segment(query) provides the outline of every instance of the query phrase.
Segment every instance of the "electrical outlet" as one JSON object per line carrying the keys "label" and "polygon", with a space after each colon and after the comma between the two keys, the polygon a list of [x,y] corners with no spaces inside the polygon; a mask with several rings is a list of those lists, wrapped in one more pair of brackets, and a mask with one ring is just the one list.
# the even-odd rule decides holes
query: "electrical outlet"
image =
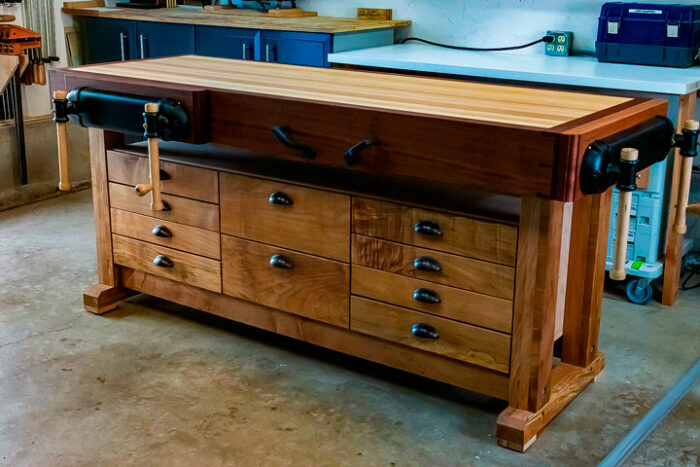
{"label": "electrical outlet", "polygon": [[547,36],[553,36],[554,38],[553,42],[545,43],[545,51],[546,55],[557,56],[566,56],[570,55],[573,38],[573,32],[567,31],[547,31]]}

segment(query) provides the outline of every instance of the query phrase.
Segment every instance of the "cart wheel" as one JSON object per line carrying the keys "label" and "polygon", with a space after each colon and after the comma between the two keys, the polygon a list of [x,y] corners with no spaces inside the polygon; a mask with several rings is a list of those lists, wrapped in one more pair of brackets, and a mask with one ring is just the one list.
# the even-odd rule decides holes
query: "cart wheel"
{"label": "cart wheel", "polygon": [[639,279],[632,279],[627,283],[626,290],[626,294],[629,301],[633,303],[643,305],[649,302],[652,296],[652,288],[651,284],[647,284],[646,287],[639,289],[638,288]]}

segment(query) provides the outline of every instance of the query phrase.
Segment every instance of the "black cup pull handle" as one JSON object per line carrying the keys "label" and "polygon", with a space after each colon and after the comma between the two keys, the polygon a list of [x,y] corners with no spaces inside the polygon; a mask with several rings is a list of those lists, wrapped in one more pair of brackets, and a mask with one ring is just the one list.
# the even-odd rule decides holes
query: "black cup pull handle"
{"label": "black cup pull handle", "polygon": [[313,159],[317,156],[315,150],[311,147],[295,141],[289,134],[292,129],[288,126],[276,126],[271,129],[273,134],[278,141],[286,147],[301,152],[303,157],[309,159]]}
{"label": "black cup pull handle", "polygon": [[358,143],[346,151],[344,155],[344,159],[347,165],[352,166],[358,164],[360,161],[360,155],[363,151],[372,146],[379,146],[380,142],[375,138],[369,138]]}
{"label": "black cup pull handle", "polygon": [[438,224],[434,222],[430,221],[420,221],[414,225],[414,231],[420,234],[436,236],[442,236],[443,233]]}
{"label": "black cup pull handle", "polygon": [[288,258],[282,255],[275,255],[270,258],[270,265],[277,268],[286,269],[292,269],[294,266],[292,261]]}
{"label": "black cup pull handle", "polygon": [[154,259],[153,261],[154,265],[155,265],[162,268],[170,268],[174,267],[174,263],[171,259],[164,255],[157,255]]}
{"label": "black cup pull handle", "polygon": [[273,192],[269,197],[269,202],[273,204],[288,206],[293,205],[293,201],[291,197],[287,194],[283,192]]}
{"label": "black cup pull handle", "polygon": [[159,170],[160,176],[160,180],[163,181],[170,180],[171,178],[170,176],[165,170],[161,169]]}
{"label": "black cup pull handle", "polygon": [[441,303],[441,299],[438,293],[430,289],[426,288],[420,288],[413,291],[413,298],[417,301],[430,304],[437,304]]}
{"label": "black cup pull handle", "polygon": [[155,236],[163,238],[172,238],[172,232],[166,227],[162,225],[156,225],[152,230],[152,234]]}
{"label": "black cup pull handle", "polygon": [[412,326],[411,333],[416,337],[426,339],[430,339],[435,340],[439,338],[439,334],[437,330],[432,326],[428,324],[423,323],[419,323]]}
{"label": "black cup pull handle", "polygon": [[424,271],[435,272],[442,272],[442,267],[439,261],[429,256],[422,256],[415,259],[413,264],[415,269]]}

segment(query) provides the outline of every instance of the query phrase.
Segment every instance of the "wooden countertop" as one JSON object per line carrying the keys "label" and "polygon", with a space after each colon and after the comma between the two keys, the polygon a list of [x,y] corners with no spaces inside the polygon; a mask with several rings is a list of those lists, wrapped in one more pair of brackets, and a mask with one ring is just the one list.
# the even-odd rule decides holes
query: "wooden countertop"
{"label": "wooden countertop", "polygon": [[291,18],[270,17],[244,10],[221,13],[215,13],[205,12],[199,9],[183,8],[145,10],[122,8],[114,8],[94,7],[92,8],[63,8],[62,12],[70,15],[158,22],[176,23],[272,30],[324,33],[345,33],[349,32],[410,26],[412,21],[392,20],[376,20],[319,16],[313,17]]}

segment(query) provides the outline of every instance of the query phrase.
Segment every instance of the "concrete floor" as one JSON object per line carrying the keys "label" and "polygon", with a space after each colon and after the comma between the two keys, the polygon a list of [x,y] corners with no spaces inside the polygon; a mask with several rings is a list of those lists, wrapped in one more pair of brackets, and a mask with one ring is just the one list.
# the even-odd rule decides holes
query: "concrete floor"
{"label": "concrete floor", "polygon": [[[603,458],[700,356],[699,321],[700,291],[684,293],[675,309],[636,306],[614,296],[605,299],[600,348],[607,354],[607,367],[598,380],[567,408],[524,456],[495,446],[495,420],[504,403],[270,334],[144,296],[137,296],[102,318],[82,311],[81,292],[96,276],[90,192],[83,192],[0,213],[0,465],[339,465],[594,465]],[[700,388],[698,384],[633,457],[629,465],[699,465]]]}

